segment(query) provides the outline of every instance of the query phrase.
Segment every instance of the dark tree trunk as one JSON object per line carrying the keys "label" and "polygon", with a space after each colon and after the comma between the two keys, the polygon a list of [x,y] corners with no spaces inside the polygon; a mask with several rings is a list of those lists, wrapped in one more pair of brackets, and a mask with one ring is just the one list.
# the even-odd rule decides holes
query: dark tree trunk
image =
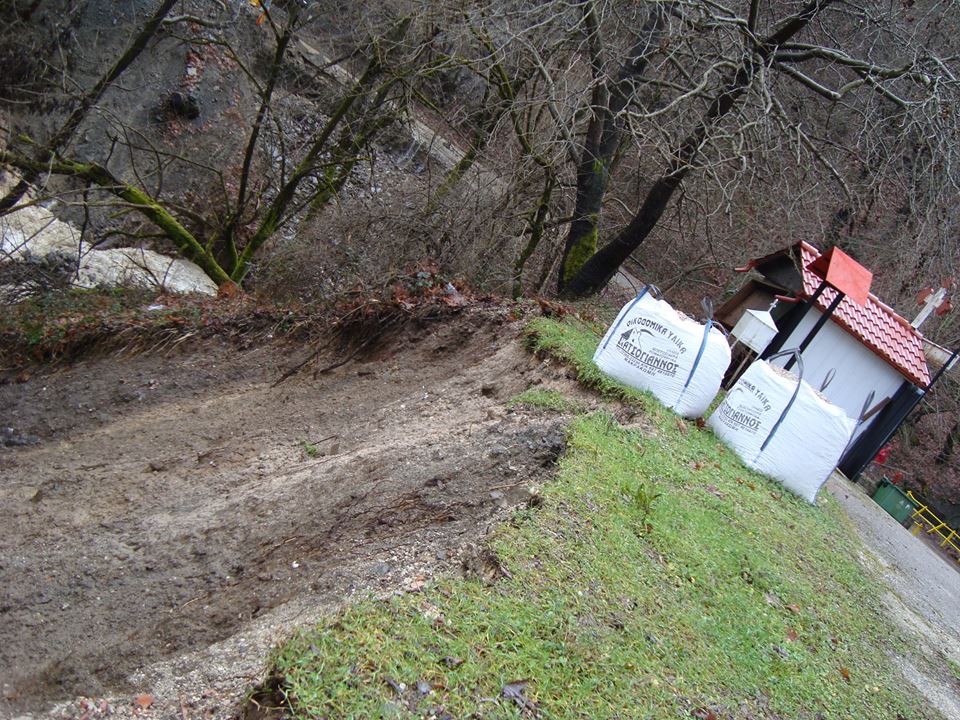
{"label": "dark tree trunk", "polygon": [[518,299],[522,294],[522,281],[523,271],[526,263],[538,246],[546,231],[546,223],[549,213],[551,196],[557,187],[557,177],[551,172],[547,172],[544,182],[544,188],[535,207],[530,213],[527,219],[527,231],[530,237],[514,264],[514,270],[512,294],[513,299]]}
{"label": "dark tree trunk", "polygon": [[[628,59],[613,82],[600,83],[599,51],[593,42],[589,43],[597,83],[591,99],[594,111],[588,126],[586,140],[577,169],[577,190],[573,217],[566,241],[558,279],[558,290],[563,291],[570,278],[575,275],[596,250],[601,211],[609,183],[610,173],[623,138],[623,127],[620,116],[633,94],[636,80],[645,72],[650,54],[662,29],[666,12],[658,3],[651,12],[641,32],[640,38],[630,51]],[[592,35],[600,31],[592,20],[592,8],[587,15],[587,26]]]}
{"label": "dark tree trunk", "polygon": [[627,257],[645,241],[664,213],[674,192],[690,170],[697,166],[700,147],[709,130],[731,111],[752,82],[759,62],[763,62],[782,44],[794,36],[825,8],[831,4],[832,0],[812,0],[796,14],[783,20],[771,34],[757,43],[752,49],[745,50],[746,57],[742,65],[725,87],[711,102],[705,114],[694,129],[677,147],[667,172],[653,183],[639,211],[629,224],[610,242],[592,256],[569,280],[563,290],[563,296],[572,298],[593,295],[603,289]]}
{"label": "dark tree trunk", "polygon": [[936,458],[936,464],[947,464],[953,456],[958,436],[960,436],[960,415],[948,432],[946,437]]}
{"label": "dark tree trunk", "polygon": [[674,192],[688,172],[695,166],[701,144],[709,128],[730,111],[751,82],[753,75],[752,64],[742,68],[723,92],[714,99],[704,117],[695,129],[681,144],[677,150],[668,172],[659,178],[651,187],[640,209],[628,225],[610,242],[590,257],[573,277],[568,282],[563,291],[565,297],[581,297],[594,294],[603,289],[629,255],[643,243],[664,213]]}

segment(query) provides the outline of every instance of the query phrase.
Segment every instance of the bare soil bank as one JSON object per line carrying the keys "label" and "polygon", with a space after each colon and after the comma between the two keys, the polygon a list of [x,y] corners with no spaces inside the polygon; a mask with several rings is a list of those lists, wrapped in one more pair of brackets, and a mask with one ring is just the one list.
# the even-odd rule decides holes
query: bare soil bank
{"label": "bare soil bank", "polygon": [[[137,692],[155,692],[151,717],[236,712],[238,696],[255,684],[278,626],[303,622],[362,590],[413,589],[438,567],[454,567],[500,509],[530,500],[530,486],[547,478],[564,441],[561,418],[507,411],[504,400],[552,373],[524,349],[519,324],[506,321],[499,311],[465,311],[452,321],[407,329],[365,358],[314,378],[307,369],[273,388],[275,379],[310,350],[275,341],[244,352],[217,341],[171,356],[96,359],[0,387],[8,447],[0,447],[0,638],[0,716],[42,711],[68,698],[133,698]],[[57,712],[80,716],[86,709],[75,700]]]}

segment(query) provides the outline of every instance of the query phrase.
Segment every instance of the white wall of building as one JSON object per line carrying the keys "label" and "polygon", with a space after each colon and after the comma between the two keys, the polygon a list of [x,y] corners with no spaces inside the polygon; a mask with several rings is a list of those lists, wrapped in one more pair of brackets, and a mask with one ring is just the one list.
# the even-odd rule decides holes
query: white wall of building
{"label": "white wall of building", "polygon": [[[828,320],[803,353],[804,379],[818,391],[831,368],[837,371],[832,383],[822,392],[830,401],[843,409],[849,417],[856,419],[859,415],[869,391],[874,390],[874,405],[887,397],[891,397],[906,379],[900,373],[832,320]],[[781,348],[785,350],[797,348],[823,313],[815,309],[811,309]],[[773,363],[782,366],[788,360],[778,359]]]}

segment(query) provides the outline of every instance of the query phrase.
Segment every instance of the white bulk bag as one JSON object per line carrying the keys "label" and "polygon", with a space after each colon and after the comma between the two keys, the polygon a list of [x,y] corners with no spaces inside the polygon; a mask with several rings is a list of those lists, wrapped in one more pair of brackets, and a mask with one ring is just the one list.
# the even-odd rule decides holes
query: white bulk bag
{"label": "white bulk bag", "polygon": [[596,350],[593,360],[602,371],[629,386],[651,392],[665,405],[684,417],[695,418],[703,415],[716,395],[731,359],[731,352],[725,336],[711,321],[704,325],[680,314],[665,301],[654,296],[655,289],[645,288],[636,298],[623,307]]}
{"label": "white bulk bag", "polygon": [[781,482],[787,489],[811,503],[815,501],[818,490],[833,471],[848,443],[856,423],[845,415],[844,411],[817,394],[811,386],[796,375],[773,367],[764,361],[756,361],[747,369],[707,421],[717,436],[736,452],[746,465]]}

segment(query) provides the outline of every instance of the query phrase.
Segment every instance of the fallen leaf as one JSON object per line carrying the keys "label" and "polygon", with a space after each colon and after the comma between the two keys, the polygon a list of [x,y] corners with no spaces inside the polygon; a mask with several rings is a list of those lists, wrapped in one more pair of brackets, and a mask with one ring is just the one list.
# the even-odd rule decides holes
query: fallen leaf
{"label": "fallen leaf", "polygon": [[708,485],[705,489],[712,494],[721,499],[725,499],[725,494],[720,491],[716,486],[712,485]]}
{"label": "fallen leaf", "polygon": [[787,609],[796,614],[799,614],[801,610],[798,604],[789,604],[785,606]]}
{"label": "fallen leaf", "polygon": [[679,416],[676,420],[676,424],[677,428],[682,434],[686,434],[688,430],[686,424]]}
{"label": "fallen leaf", "polygon": [[455,669],[466,662],[464,659],[457,657],[451,656],[447,656],[442,658],[440,662],[447,667],[451,669]]}
{"label": "fallen leaf", "polygon": [[797,631],[793,628],[787,628],[786,639],[789,642],[793,642],[798,639],[798,635]]}
{"label": "fallen leaf", "polygon": [[522,709],[532,711],[536,710],[536,705],[525,693],[530,681],[524,680],[518,680],[504,685],[502,691],[502,696],[507,699],[511,700],[515,703]]}
{"label": "fallen leaf", "polygon": [[697,718],[697,720],[717,720],[717,718],[713,711],[707,708],[698,708],[691,713],[692,717]]}
{"label": "fallen leaf", "polygon": [[442,611],[435,605],[426,601],[421,604],[421,616],[436,626],[442,626],[445,621]]}
{"label": "fallen leaf", "polygon": [[240,287],[236,282],[228,280],[220,285],[218,288],[217,297],[220,299],[233,299],[242,296],[243,292]]}
{"label": "fallen leaf", "polygon": [[840,673],[847,682],[850,682],[850,674],[849,670],[845,667],[840,667],[839,670]]}
{"label": "fallen leaf", "polygon": [[773,492],[771,492],[771,497],[775,500],[779,501],[782,497],[782,494]]}
{"label": "fallen leaf", "polygon": [[404,586],[404,590],[408,592],[418,592],[422,590],[426,583],[426,579],[424,575],[420,574],[412,579]]}
{"label": "fallen leaf", "polygon": [[698,417],[695,421],[696,427],[701,430],[705,428],[706,424],[706,423],[703,417]]}
{"label": "fallen leaf", "polygon": [[558,302],[554,302],[540,298],[536,298],[542,313],[545,317],[554,317],[561,318],[567,315],[574,315],[576,314],[573,308]]}
{"label": "fallen leaf", "polygon": [[149,694],[141,694],[136,696],[134,700],[134,705],[142,710],[146,710],[151,707],[154,703],[154,697]]}

